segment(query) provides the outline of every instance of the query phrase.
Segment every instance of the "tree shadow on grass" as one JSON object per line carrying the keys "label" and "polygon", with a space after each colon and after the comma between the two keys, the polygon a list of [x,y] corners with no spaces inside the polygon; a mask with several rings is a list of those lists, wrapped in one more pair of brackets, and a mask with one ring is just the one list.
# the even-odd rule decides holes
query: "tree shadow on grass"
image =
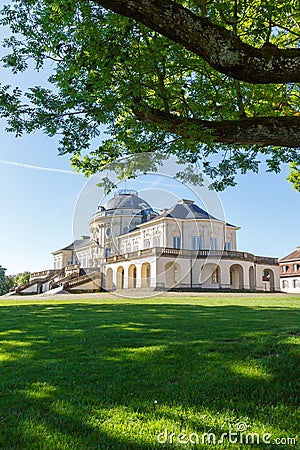
{"label": "tree shadow on grass", "polygon": [[[299,309],[267,308],[259,309],[243,306],[211,306],[159,304],[93,304],[69,303],[49,304],[32,304],[1,307],[0,358],[2,401],[0,416],[0,449],[141,449],[162,448],[154,438],[167,426],[178,431],[185,429],[199,433],[210,430],[219,436],[234,424],[244,420],[249,424],[261,424],[262,428],[280,430],[285,436],[298,434],[296,416],[299,403],[299,357],[296,344],[300,332]],[[261,444],[258,448],[270,448]]]}

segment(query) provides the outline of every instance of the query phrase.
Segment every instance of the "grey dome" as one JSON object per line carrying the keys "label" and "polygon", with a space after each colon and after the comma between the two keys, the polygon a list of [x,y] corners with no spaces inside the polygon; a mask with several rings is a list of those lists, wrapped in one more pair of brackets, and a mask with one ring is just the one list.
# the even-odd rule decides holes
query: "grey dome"
{"label": "grey dome", "polygon": [[108,201],[104,206],[106,210],[125,209],[136,209],[141,210],[152,209],[148,202],[143,199],[139,197],[137,192],[132,190],[124,190],[116,191],[113,198]]}

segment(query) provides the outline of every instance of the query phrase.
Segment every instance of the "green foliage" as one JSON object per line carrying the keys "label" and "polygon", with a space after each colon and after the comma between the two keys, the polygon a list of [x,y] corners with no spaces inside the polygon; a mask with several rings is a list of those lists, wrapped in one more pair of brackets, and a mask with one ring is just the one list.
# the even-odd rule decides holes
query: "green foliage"
{"label": "green foliage", "polygon": [[5,269],[0,266],[0,295],[6,294],[8,291],[16,286],[22,286],[30,281],[30,272],[26,271],[18,274],[16,275],[9,275],[5,276]]}
{"label": "green foliage", "polygon": [[22,286],[29,282],[30,278],[30,272],[26,271],[24,272],[17,274],[19,275],[14,276],[14,285],[17,286]]}
{"label": "green foliage", "polygon": [[6,294],[8,290],[7,287],[6,283],[5,270],[7,270],[0,265],[0,296]]}
{"label": "green foliage", "polygon": [[300,175],[299,164],[298,164],[295,162],[290,164],[290,173],[288,177],[287,178],[288,181],[292,183],[295,190],[299,192],[300,192]]}
{"label": "green foliage", "polygon": [[7,291],[8,291],[16,286],[15,277],[14,275],[7,275],[5,278],[6,285]]}
{"label": "green foliage", "polygon": [[[299,301],[295,296],[279,295],[210,296],[142,299],[141,300],[104,296],[97,299],[74,298],[49,300],[15,299],[0,301],[1,357],[1,445],[3,449],[26,450],[119,450],[139,450],[185,448],[248,450],[249,443],[232,444],[227,440],[223,444],[185,445],[162,445],[157,442],[157,436],[167,428],[169,431],[201,434],[209,430],[219,437],[227,431],[237,432],[236,425],[242,422],[247,426],[246,433],[272,434],[272,439],[296,436],[299,430]],[[280,446],[261,443],[250,447],[256,449],[285,448]]]}
{"label": "green foliage", "polygon": [[[0,115],[8,120],[7,129],[18,136],[41,129],[49,136],[60,135],[59,154],[70,154],[73,168],[89,176],[121,156],[158,150],[166,155],[173,154],[193,164],[197,161],[205,173],[215,180],[215,187],[222,189],[229,185],[234,185],[236,173],[257,172],[261,158],[265,158],[268,170],[278,171],[282,163],[300,162],[299,149],[265,147],[224,145],[213,141],[210,133],[197,130],[187,139],[159,128],[156,124],[138,121],[132,111],[133,99],[141,99],[150,107],[170,112],[178,116],[214,120],[238,120],[241,114],[241,105],[248,117],[291,115],[300,113],[300,87],[293,83],[278,85],[252,85],[234,80],[211,69],[206,62],[168,39],[131,20],[108,11],[90,0],[49,0],[45,1],[19,0],[3,7],[1,23],[10,27],[13,35],[5,40],[5,47],[11,50],[3,59],[3,64],[14,72],[25,71],[33,61],[36,70],[41,70],[47,61],[51,61],[52,72],[49,78],[52,88],[36,86],[23,93],[17,88],[0,86]],[[224,0],[217,2],[182,1],[182,4],[198,14],[202,11],[200,5],[205,6],[208,17],[213,21],[233,31],[245,42],[258,47],[269,41],[280,48],[297,47],[299,13],[297,0],[287,2],[260,0],[242,1]]]}

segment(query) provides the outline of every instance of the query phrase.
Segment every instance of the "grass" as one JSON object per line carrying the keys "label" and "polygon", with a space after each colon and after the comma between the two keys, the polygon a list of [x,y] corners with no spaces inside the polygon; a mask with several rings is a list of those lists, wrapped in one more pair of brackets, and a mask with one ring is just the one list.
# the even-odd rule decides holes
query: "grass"
{"label": "grass", "polygon": [[[1,395],[0,418],[0,449],[40,450],[141,449],[209,448],[262,449],[300,448],[295,445],[274,444],[275,439],[295,438],[299,430],[299,385],[300,297],[262,295],[237,297],[187,297],[143,299],[139,300],[115,298],[48,300],[0,300],[0,381]],[[270,443],[250,444],[232,444],[226,438],[222,444],[205,443],[200,445],[177,443],[181,431],[189,438],[195,433],[202,439],[202,432],[215,433],[218,440],[225,432],[236,432],[245,425],[248,433],[271,434]],[[157,436],[165,430],[176,433],[172,443],[158,443]]]}

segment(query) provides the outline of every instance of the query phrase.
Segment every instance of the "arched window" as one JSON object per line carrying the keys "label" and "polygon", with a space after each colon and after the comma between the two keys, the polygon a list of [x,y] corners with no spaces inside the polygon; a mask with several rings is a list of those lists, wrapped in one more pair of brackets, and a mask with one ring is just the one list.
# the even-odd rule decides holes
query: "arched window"
{"label": "arched window", "polygon": [[270,274],[269,270],[265,269],[263,272],[262,279],[264,281],[270,281]]}

